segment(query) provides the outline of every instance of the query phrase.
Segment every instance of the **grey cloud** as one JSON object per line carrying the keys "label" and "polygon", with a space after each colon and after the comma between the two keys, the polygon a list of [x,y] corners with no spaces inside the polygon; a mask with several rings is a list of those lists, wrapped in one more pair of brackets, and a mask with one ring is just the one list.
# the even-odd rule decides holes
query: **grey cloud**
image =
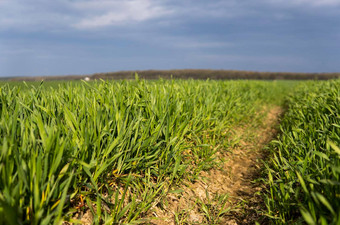
{"label": "grey cloud", "polygon": [[80,10],[84,10],[90,12],[93,10],[98,12],[95,14],[90,16],[86,16],[73,25],[77,28],[83,29],[94,28],[116,25],[120,26],[131,23],[147,21],[148,20],[163,17],[174,12],[166,8],[162,5],[154,1],[150,0],[142,0],[120,1],[105,1],[101,1],[91,2],[84,3],[78,3],[75,7]]}
{"label": "grey cloud", "polygon": [[0,29],[36,30],[64,28],[65,30],[76,28],[84,30],[91,30],[95,28],[103,28],[111,26],[122,26],[139,24],[147,21],[156,19],[160,21],[180,23],[183,20],[203,18],[207,19],[232,18],[255,16],[262,14],[263,10],[272,7],[276,8],[276,14],[273,13],[273,18],[282,19],[287,19],[288,15],[283,12],[277,12],[278,9],[292,8],[299,10],[321,10],[317,7],[329,8],[333,10],[340,5],[340,0],[268,0],[260,1],[250,0],[240,1],[232,0],[228,1],[220,0],[213,1],[191,0],[176,1],[144,0],[82,0],[77,1],[61,0],[56,1],[34,0],[2,0],[0,3]]}

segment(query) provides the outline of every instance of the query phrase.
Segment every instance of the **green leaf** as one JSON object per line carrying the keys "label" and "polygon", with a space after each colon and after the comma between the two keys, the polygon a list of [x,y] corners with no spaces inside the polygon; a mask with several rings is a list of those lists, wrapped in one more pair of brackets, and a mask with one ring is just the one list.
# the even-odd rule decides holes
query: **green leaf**
{"label": "green leaf", "polygon": [[302,208],[301,210],[300,208],[300,211],[305,221],[310,225],[316,225],[316,223],[311,215],[306,209]]}

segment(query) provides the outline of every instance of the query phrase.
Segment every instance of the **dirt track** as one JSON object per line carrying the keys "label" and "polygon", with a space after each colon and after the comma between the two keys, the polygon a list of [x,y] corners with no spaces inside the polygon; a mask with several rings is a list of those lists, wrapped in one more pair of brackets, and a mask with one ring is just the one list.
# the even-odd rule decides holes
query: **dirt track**
{"label": "dirt track", "polygon": [[[262,191],[264,187],[258,182],[252,182],[259,177],[262,167],[261,160],[265,159],[268,154],[264,147],[274,138],[277,133],[275,128],[279,121],[282,110],[279,106],[264,110],[267,112],[261,127],[248,127],[235,129],[234,135],[239,136],[241,140],[237,146],[231,152],[223,153],[217,153],[220,158],[226,159],[221,168],[216,169],[212,169],[207,172],[201,172],[202,179],[194,183],[186,183],[180,188],[184,191],[179,195],[172,194],[167,196],[168,206],[166,209],[153,208],[153,216],[157,218],[151,222],[154,224],[176,224],[175,219],[175,214],[177,217],[177,223],[188,224],[254,224],[256,220],[262,224],[266,222],[259,211],[263,208],[263,204],[262,199],[256,194]],[[223,199],[224,195],[228,197],[222,210],[223,205],[217,199]],[[204,212],[204,204],[210,216],[210,219]],[[224,209],[228,211],[226,213],[218,214]]]}

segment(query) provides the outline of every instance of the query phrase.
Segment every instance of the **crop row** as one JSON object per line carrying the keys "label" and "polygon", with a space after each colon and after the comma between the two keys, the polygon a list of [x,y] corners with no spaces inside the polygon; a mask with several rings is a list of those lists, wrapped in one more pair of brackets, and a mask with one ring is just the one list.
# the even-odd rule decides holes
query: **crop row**
{"label": "crop row", "polygon": [[270,188],[266,200],[268,210],[268,214],[277,224],[300,223],[304,221],[310,224],[340,224],[340,108],[340,80],[335,81],[321,82],[311,82],[300,85],[295,93],[289,96],[287,104],[288,109],[281,123],[281,134],[278,140],[274,144],[273,159],[268,167],[268,183]]}
{"label": "crop row", "polygon": [[274,82],[223,81],[135,81],[125,82],[64,83],[57,88],[48,88],[43,85],[21,89],[7,85],[0,87],[0,223],[13,224],[59,224],[64,221],[75,222],[84,211],[90,210],[94,216],[93,223],[141,222],[139,219],[168,192],[171,185],[183,178],[194,179],[200,170],[208,168],[214,154],[210,146],[227,145],[228,135],[225,131],[239,123],[243,123],[255,118],[256,110],[263,104],[273,100],[274,93],[279,92],[283,88]]}

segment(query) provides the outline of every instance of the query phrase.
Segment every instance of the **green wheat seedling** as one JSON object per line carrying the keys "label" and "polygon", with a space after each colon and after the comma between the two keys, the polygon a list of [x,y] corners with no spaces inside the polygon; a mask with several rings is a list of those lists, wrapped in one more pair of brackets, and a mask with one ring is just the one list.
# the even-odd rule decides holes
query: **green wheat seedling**
{"label": "green wheat seedling", "polygon": [[212,198],[211,199],[210,195],[206,189],[206,196],[205,200],[202,200],[198,198],[197,201],[198,206],[201,210],[205,217],[207,224],[220,224],[222,216],[229,212],[230,211],[230,207],[226,207],[226,206],[229,201],[229,196],[226,194],[217,194]]}

